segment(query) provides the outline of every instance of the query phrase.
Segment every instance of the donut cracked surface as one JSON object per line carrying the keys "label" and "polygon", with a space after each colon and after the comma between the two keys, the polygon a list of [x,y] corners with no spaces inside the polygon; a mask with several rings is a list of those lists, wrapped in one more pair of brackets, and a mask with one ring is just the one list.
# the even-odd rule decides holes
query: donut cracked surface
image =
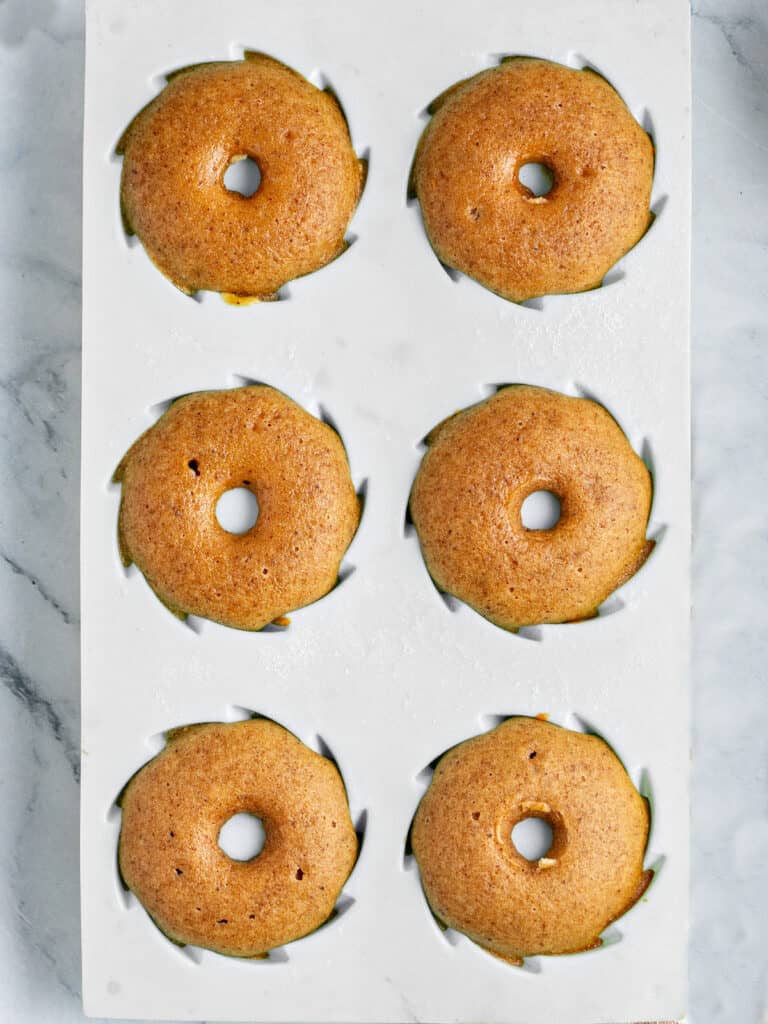
{"label": "donut cracked surface", "polygon": [[[412,824],[411,843],[427,900],[438,921],[461,932],[492,954],[518,965],[527,956],[579,952],[601,945],[600,933],[638,901],[651,881],[653,872],[642,868],[649,830],[649,809],[611,748],[597,736],[573,732],[536,719],[511,718],[492,731],[459,744],[441,758]],[[552,828],[553,842],[545,856],[530,862],[516,850],[510,835],[517,822],[530,817],[544,818]]]}

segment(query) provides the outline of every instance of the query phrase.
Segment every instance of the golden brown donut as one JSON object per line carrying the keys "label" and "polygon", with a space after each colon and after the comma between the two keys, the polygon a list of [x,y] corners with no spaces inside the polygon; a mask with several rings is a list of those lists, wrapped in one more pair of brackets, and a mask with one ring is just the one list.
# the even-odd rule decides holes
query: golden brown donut
{"label": "golden brown donut", "polygon": [[[198,392],[180,398],[128,449],[113,478],[122,484],[118,531],[121,555],[125,566],[135,563],[162,602],[180,617],[192,614],[245,630],[258,630],[289,612],[318,600],[337,584],[340,563],[356,531],[360,517],[360,503],[353,486],[344,447],[337,433],[277,390],[262,384],[229,390]],[[255,525],[245,534],[231,534],[220,526],[214,510],[223,492],[238,487],[250,489],[257,497],[260,511]]]}
{"label": "golden brown donut", "polygon": [[[309,749],[288,731],[269,720],[257,719],[242,722],[193,725],[170,731],[165,749],[133,776],[121,795],[122,821],[119,842],[119,868],[125,885],[132,890],[156,924],[171,940],[238,957],[262,957],[272,949],[311,933],[328,919],[357,858],[357,838],[351,821],[344,784],[334,763]],[[233,860],[217,845],[221,828],[231,817],[245,811],[261,819],[266,835],[262,851],[250,861]]]}
{"label": "golden brown donut", "polygon": [[[579,292],[599,286],[608,269],[641,239],[653,219],[649,208],[654,162],[653,143],[607,80],[589,69],[577,71],[549,61],[517,57],[462,81],[438,98],[430,108],[432,115],[418,145],[411,174],[410,193],[418,198],[427,235],[441,263],[468,275],[503,297],[518,302],[546,294]],[[518,180],[519,169],[530,162],[544,164],[554,176],[550,193],[538,197]]]}
{"label": "golden brown donut", "polygon": [[[427,900],[439,921],[461,932],[493,954],[519,965],[526,956],[580,952],[601,945],[600,932],[634,905],[648,887],[654,872],[642,868],[649,830],[649,809],[611,748],[597,736],[573,732],[536,719],[511,718],[492,731],[459,744],[441,758],[412,825],[411,842]],[[519,821],[532,817],[545,819],[553,830],[553,845],[539,861],[529,861],[516,850],[510,834]]]}
{"label": "golden brown donut", "polygon": [[[173,73],[163,91],[134,118],[116,150],[123,155],[121,206],[126,230],[137,235],[154,264],[182,291],[212,290],[236,298],[274,298],[284,283],[320,268],[345,251],[344,235],[362,192],[366,169],[353,150],[344,114],[332,93],[318,89],[291,68],[263,54],[248,52],[242,61],[199,64]],[[263,180],[250,198],[228,189],[222,180],[229,165],[246,156],[257,162]]]}
{"label": "golden brown donut", "polygon": [[[526,625],[575,621],[594,616],[600,604],[642,565],[654,544],[645,537],[652,496],[651,476],[614,419],[598,403],[527,385],[505,386],[492,397],[449,418],[432,431],[410,496],[410,513],[419,538],[425,563],[438,588],[461,599],[497,625],[513,630]],[[561,518],[551,530],[530,530],[522,525],[521,504],[533,491],[551,491],[561,500]]]}

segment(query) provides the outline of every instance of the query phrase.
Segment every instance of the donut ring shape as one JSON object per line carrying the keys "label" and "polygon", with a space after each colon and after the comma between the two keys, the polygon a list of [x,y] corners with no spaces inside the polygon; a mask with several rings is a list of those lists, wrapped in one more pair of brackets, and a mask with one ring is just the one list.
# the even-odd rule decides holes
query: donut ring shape
{"label": "donut ring shape", "polygon": [[[645,535],[652,499],[651,476],[612,416],[599,404],[530,385],[503,387],[494,396],[447,419],[427,435],[427,449],[411,490],[410,510],[427,568],[438,588],[462,600],[496,624],[511,631],[526,625],[579,621],[596,615],[599,605],[641,567],[654,545]],[[560,500],[561,516],[552,530],[529,530],[521,523],[522,501],[539,489],[553,492]]]}
{"label": "donut ring shape", "polygon": [[[116,147],[122,156],[121,207],[126,231],[139,237],[152,262],[181,290],[190,294],[202,289],[219,292],[233,301],[274,298],[284,283],[325,266],[348,247],[343,237],[363,190],[366,164],[355,155],[342,109],[332,92],[320,90],[291,68],[265,55],[247,51],[244,60],[194,65],[174,73],[161,93],[134,118]],[[249,197],[228,189],[222,180],[230,164],[247,157],[256,162],[262,175],[258,190]]]}
{"label": "donut ring shape", "polygon": [[[425,229],[435,253],[444,265],[462,272],[503,297],[518,303],[545,294],[582,292],[599,286],[608,270],[639,241],[653,220],[649,207],[654,165],[654,145],[608,81],[589,69],[579,71],[540,59],[512,58],[453,86],[430,106],[431,119],[424,130],[414,157],[409,192],[419,201]],[[519,181],[519,169],[530,162],[546,165],[555,180],[548,194],[538,196]]]}
{"label": "donut ring shape", "polygon": [[[638,901],[652,880],[653,870],[642,870],[649,831],[649,809],[611,748],[598,737],[570,731],[537,719],[511,718],[492,731],[459,744],[442,757],[414,818],[410,838],[427,901],[440,922],[463,933],[494,955],[518,965],[528,956],[580,952],[601,945],[600,933]],[[517,822],[530,817],[546,819],[552,829],[553,843],[546,856],[531,862],[517,852],[510,835]]]}
{"label": "donut ring shape", "polygon": [[[311,750],[285,729],[270,720],[255,719],[243,722],[202,724],[175,729],[167,735],[167,746],[129,781],[119,800],[122,812],[118,859],[122,879],[164,934],[177,944],[201,946],[233,957],[264,957],[269,951],[313,932],[328,919],[356,860],[358,845],[342,780],[333,762]],[[250,861],[233,860],[217,845],[221,828],[232,816],[246,811],[260,818],[267,833],[262,851]]]}
{"label": "donut ring shape", "polygon": [[[258,630],[293,610],[318,600],[336,585],[341,562],[360,521],[360,502],[354,490],[344,446],[337,433],[280,392],[263,384],[227,390],[198,392],[180,398],[132,446],[119,465],[113,479],[123,485],[117,531],[123,564],[136,564],[160,600],[180,618],[192,614],[245,630]],[[216,518],[216,503],[225,491],[242,486],[257,496],[260,511],[255,525],[245,534],[232,534],[223,529]]]}

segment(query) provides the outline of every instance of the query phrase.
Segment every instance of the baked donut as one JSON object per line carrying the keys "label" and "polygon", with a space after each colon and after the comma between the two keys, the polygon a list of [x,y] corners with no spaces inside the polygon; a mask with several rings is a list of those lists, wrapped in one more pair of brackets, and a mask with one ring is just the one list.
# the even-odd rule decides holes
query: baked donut
{"label": "baked donut", "polygon": [[[576,621],[594,616],[600,604],[643,565],[654,544],[645,537],[653,490],[649,473],[610,414],[597,403],[532,386],[516,385],[500,389],[494,396],[447,419],[427,435],[427,449],[411,490],[410,510],[427,568],[438,588],[461,599],[495,624],[511,630],[527,625]],[[522,525],[522,502],[532,493],[543,490],[556,494],[562,511],[556,526],[547,530],[531,530]]]}
{"label": "baked donut", "polygon": [[[119,800],[122,812],[118,859],[122,878],[164,934],[177,943],[195,945],[234,957],[262,957],[273,949],[313,932],[331,916],[338,896],[355,863],[358,846],[343,782],[333,762],[309,749],[288,731],[268,719],[253,719],[245,722],[204,724],[178,728],[167,735],[167,746],[129,781]],[[250,861],[233,860],[217,845],[221,828],[232,816],[245,812],[260,817],[267,837],[261,852]]]}
{"label": "baked donut", "polygon": [[[441,263],[462,272],[503,297],[516,302],[551,293],[574,293],[598,287],[607,271],[640,240],[652,221],[649,205],[654,165],[654,145],[610,84],[592,69],[574,70],[546,60],[515,57],[459,83],[438,98],[430,108],[431,117],[418,144],[411,175],[410,193],[419,200],[426,233]],[[520,168],[531,163],[543,164],[553,177],[553,187],[546,195],[536,195],[519,180]]]}
{"label": "baked donut", "polygon": [[[113,479],[122,484],[118,529],[120,551],[124,565],[136,564],[161,601],[178,616],[197,615],[239,629],[258,630],[293,610],[318,600],[337,584],[340,564],[360,521],[360,502],[354,490],[344,447],[337,433],[280,392],[263,384],[229,390],[197,392],[180,398],[132,446],[119,465]],[[246,534],[229,533],[218,524],[215,505],[226,490],[243,487],[255,493],[260,511],[255,525]]]}
{"label": "baked donut", "polygon": [[[319,89],[289,67],[263,54],[247,52],[244,60],[193,65],[172,74],[162,92],[135,117],[116,147],[122,156],[121,209],[127,231],[138,236],[152,261],[184,293],[210,289],[233,299],[273,299],[283,284],[328,264],[346,249],[344,235],[362,192],[366,167],[353,151],[346,119],[333,93]],[[257,162],[262,180],[256,193],[248,197],[227,188],[222,180],[230,164],[247,157]]]}
{"label": "baked donut", "polygon": [[[611,748],[597,736],[573,732],[536,719],[511,718],[490,732],[460,743],[442,757],[414,818],[410,838],[426,897],[438,921],[463,933],[492,954],[516,964],[533,955],[574,953],[601,945],[600,933],[636,903],[651,882],[654,872],[642,868],[649,830],[649,809]],[[516,850],[511,837],[512,828],[524,818],[543,818],[552,828],[553,842],[545,856],[531,862]]]}

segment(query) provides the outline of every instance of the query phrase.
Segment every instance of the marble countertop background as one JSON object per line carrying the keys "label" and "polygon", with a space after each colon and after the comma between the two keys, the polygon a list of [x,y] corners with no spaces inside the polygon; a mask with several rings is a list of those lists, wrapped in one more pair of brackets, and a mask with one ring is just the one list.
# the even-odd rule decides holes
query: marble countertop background
{"label": "marble countertop background", "polygon": [[[0,1010],[0,1020],[9,1024],[66,1024],[84,1020],[79,997],[78,793],[79,747],[78,487],[79,469],[81,170],[83,43],[83,0],[0,0],[0,473]],[[763,0],[696,0],[693,12],[694,162],[693,405],[694,424],[693,859],[689,1020],[695,1024],[768,1023],[768,700],[766,696],[768,540],[763,507],[768,501],[764,453],[768,436],[768,7]]]}

